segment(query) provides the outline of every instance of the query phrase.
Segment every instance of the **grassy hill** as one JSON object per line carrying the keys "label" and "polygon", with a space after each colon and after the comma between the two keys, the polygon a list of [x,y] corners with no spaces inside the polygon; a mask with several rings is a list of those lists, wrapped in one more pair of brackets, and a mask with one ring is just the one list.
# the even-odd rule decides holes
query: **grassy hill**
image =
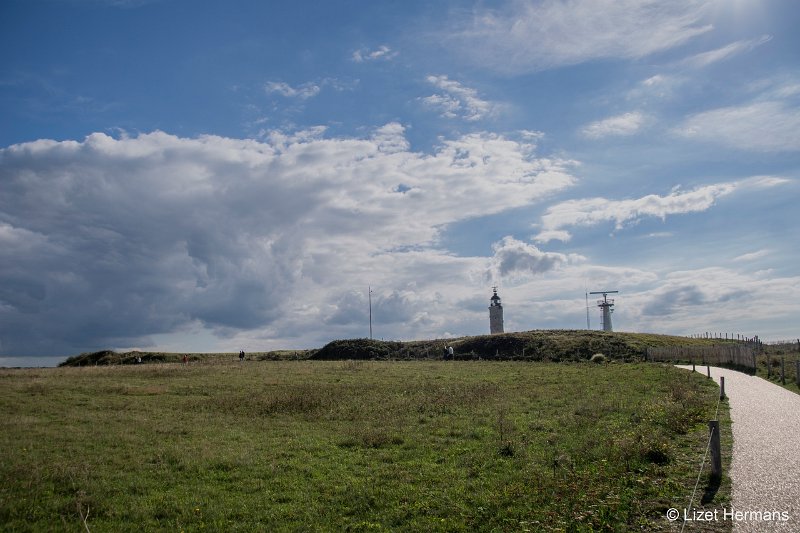
{"label": "grassy hill", "polygon": [[[647,347],[701,345],[708,345],[725,341],[641,333],[609,332],[589,330],[534,330],[522,332],[455,338],[399,342],[370,339],[334,340],[318,350],[286,350],[248,353],[248,358],[259,360],[311,359],[318,360],[422,360],[441,359],[444,346],[453,346],[456,360],[479,360],[577,361],[589,359],[598,352],[610,359],[626,361],[643,360]],[[59,366],[89,366],[115,364],[133,364],[139,356],[143,362],[179,362],[184,354],[156,352],[126,352],[100,351],[71,357]],[[235,353],[201,354],[189,354],[190,360],[233,360],[238,357]]]}
{"label": "grassy hill", "polygon": [[[139,357],[142,363],[181,363],[184,354],[188,356],[189,361],[222,362],[238,360],[238,353],[192,353],[186,352],[180,353],[139,351],[117,352],[110,350],[103,350],[98,352],[84,353],[70,357],[57,366],[62,367],[73,367],[119,365],[128,365],[137,364]],[[316,350],[276,350],[265,352],[250,352],[246,354],[248,360],[292,360],[307,359]]]}
{"label": "grassy hill", "polygon": [[714,341],[674,336],[652,334],[596,331],[590,330],[533,330],[533,331],[443,339],[402,342],[364,339],[337,340],[310,354],[310,358],[322,360],[371,359],[411,360],[416,359],[442,359],[444,346],[453,346],[455,360],[490,360],[573,361],[587,360],[597,353],[603,353],[607,358],[628,361],[643,360],[647,347],[698,345],[710,345]]}

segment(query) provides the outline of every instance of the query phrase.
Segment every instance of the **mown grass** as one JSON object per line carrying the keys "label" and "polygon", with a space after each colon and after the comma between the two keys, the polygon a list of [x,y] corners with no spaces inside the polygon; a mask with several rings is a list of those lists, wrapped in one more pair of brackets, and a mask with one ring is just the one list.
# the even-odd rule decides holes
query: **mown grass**
{"label": "mown grass", "polygon": [[[573,531],[679,530],[665,519],[666,508],[687,506],[707,439],[706,422],[716,411],[718,390],[709,379],[665,365],[492,362],[247,361],[208,363],[142,365],[0,371],[0,526],[7,531],[83,531],[82,515],[92,531],[172,530],[177,531]],[[712,498],[705,506],[718,508],[729,504],[730,484],[726,477],[718,489],[709,489],[704,475],[695,505],[705,491]],[[730,448],[726,405],[721,404],[721,416]],[[724,532],[727,524],[717,523],[711,529]]]}

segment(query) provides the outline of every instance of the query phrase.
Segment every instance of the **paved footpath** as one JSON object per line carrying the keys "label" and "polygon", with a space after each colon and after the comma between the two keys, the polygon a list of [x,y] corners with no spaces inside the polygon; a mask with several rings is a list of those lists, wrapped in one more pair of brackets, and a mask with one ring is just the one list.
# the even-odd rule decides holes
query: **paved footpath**
{"label": "paved footpath", "polygon": [[[725,377],[725,391],[728,398],[732,423],[733,447],[730,475],[733,487],[732,510],[747,513],[741,520],[734,520],[734,532],[757,532],[784,531],[800,532],[800,395],[773,384],[763,379],[732,370],[711,367],[711,376],[719,384],[721,376]],[[697,371],[706,374],[706,366],[697,366]],[[765,520],[767,513],[779,521]],[[691,370],[691,366],[679,366]],[[780,520],[787,515],[789,520]]]}

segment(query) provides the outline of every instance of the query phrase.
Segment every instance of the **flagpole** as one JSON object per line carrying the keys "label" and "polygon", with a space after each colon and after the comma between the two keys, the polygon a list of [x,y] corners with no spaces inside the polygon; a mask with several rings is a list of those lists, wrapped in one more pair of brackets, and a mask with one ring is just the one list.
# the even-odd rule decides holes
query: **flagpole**
{"label": "flagpole", "polygon": [[591,330],[590,321],[589,305],[588,298],[588,286],[587,284],[586,295],[585,293],[586,299],[586,310],[587,326],[587,330]]}
{"label": "flagpole", "polygon": [[372,327],[372,320],[371,299],[371,286],[368,286],[369,309],[369,332],[370,338],[371,340],[373,336]]}

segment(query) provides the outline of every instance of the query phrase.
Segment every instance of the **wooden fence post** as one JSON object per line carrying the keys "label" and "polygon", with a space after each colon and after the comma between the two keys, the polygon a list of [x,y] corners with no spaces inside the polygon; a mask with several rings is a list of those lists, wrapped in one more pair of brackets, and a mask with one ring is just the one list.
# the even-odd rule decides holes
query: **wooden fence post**
{"label": "wooden fence post", "polygon": [[796,383],[800,388],[800,360],[796,360]]}
{"label": "wooden fence post", "polygon": [[720,400],[725,398],[726,397],[725,390],[725,377],[721,375],[720,380]]}
{"label": "wooden fence post", "polygon": [[711,378],[710,371],[710,365],[707,365],[707,377],[710,378]]}
{"label": "wooden fence post", "polygon": [[781,356],[781,379],[782,385],[786,385],[785,376],[785,356]]}
{"label": "wooden fence post", "polygon": [[722,473],[721,449],[720,444],[719,421],[715,420],[708,421],[710,436],[711,463],[712,471],[712,476],[716,479],[720,479]]}
{"label": "wooden fence post", "polygon": [[767,354],[767,367],[768,379],[772,378],[771,377],[771,358],[769,354]]}

